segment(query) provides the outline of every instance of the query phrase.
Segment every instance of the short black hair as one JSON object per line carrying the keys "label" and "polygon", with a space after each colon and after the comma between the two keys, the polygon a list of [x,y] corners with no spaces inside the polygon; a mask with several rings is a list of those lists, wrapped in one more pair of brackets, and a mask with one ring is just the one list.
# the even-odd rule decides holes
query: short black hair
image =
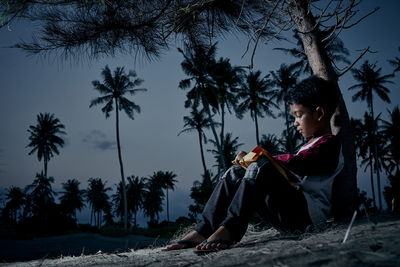
{"label": "short black hair", "polygon": [[309,108],[312,112],[319,106],[324,107],[329,117],[332,116],[336,108],[338,101],[337,89],[335,88],[333,84],[323,79],[313,75],[299,82],[295,87],[291,88],[286,92],[285,97],[285,101],[291,104],[300,104]]}

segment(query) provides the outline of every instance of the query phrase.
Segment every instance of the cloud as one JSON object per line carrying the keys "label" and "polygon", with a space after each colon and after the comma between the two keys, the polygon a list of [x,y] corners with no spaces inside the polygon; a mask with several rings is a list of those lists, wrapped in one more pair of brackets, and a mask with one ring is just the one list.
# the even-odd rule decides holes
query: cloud
{"label": "cloud", "polygon": [[116,143],[115,141],[107,140],[108,139],[106,135],[106,134],[99,130],[92,130],[90,133],[85,136],[82,140],[83,143],[86,143],[91,145],[97,149],[104,150],[102,151],[108,150],[112,150],[116,149]]}

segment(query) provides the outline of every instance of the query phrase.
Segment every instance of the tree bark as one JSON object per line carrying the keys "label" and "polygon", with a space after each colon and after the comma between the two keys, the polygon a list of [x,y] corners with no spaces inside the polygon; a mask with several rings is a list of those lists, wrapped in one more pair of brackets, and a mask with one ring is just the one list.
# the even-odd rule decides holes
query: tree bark
{"label": "tree bark", "polygon": [[374,154],[373,152],[374,160],[374,171],[376,172],[377,176],[377,189],[378,197],[379,209],[382,210],[382,204],[381,191],[380,176],[380,172],[378,166],[378,156],[376,138],[376,125],[375,121],[373,104],[372,89],[370,90],[369,99],[371,109],[372,125],[372,134],[373,148]]}
{"label": "tree bark", "polygon": [[287,137],[287,142],[289,150],[289,154],[293,154],[294,152],[293,146],[292,143],[292,137],[291,139],[289,128],[290,128],[289,123],[288,105],[285,101],[285,112],[286,124],[287,134],[286,139]]}
{"label": "tree bark", "polygon": [[120,146],[119,129],[119,107],[117,99],[115,99],[116,113],[116,132],[117,142],[118,154],[120,167],[122,186],[123,196],[124,222],[124,228],[126,231],[127,227],[127,214],[128,216],[127,207],[127,203],[126,186],[125,182],[123,166],[121,152]]}
{"label": "tree bark", "polygon": [[291,0],[288,5],[289,11],[301,35],[305,54],[307,55],[308,61],[314,75],[326,80],[333,84],[336,88],[336,92],[339,99],[339,103],[331,120],[332,133],[340,137],[342,145],[342,149],[345,164],[341,174],[334,181],[332,198],[333,212],[336,218],[350,215],[356,209],[357,185],[357,181],[356,176],[357,172],[356,159],[353,135],[351,129],[349,117],[338,83],[338,77],[327,54],[325,49],[322,45],[318,27],[315,27],[316,23],[315,19],[309,9],[309,1],[305,0]]}
{"label": "tree bark", "polygon": [[370,170],[370,178],[371,186],[373,201],[374,208],[376,208],[376,202],[375,191],[373,178],[373,174],[374,170],[372,162],[372,157],[371,148],[369,148],[370,152],[369,151],[370,156],[369,154]]}
{"label": "tree bark", "polygon": [[259,144],[259,134],[258,123],[256,110],[254,110],[253,113],[254,113],[254,117],[256,130],[256,141],[258,147]]}
{"label": "tree bark", "polygon": [[205,162],[203,147],[202,142],[202,134],[200,130],[198,130],[199,139],[200,147],[201,156],[203,168],[204,168],[204,174],[207,175],[207,170]]}

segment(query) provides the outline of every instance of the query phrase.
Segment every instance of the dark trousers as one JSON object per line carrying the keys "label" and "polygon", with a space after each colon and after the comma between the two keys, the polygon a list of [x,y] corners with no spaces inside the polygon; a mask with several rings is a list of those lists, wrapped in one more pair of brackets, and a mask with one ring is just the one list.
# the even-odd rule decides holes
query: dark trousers
{"label": "dark trousers", "polygon": [[262,217],[277,227],[292,230],[304,230],[311,222],[308,212],[306,199],[301,191],[296,189],[288,183],[285,179],[275,168],[272,164],[265,162],[261,167],[254,163],[246,170],[239,166],[235,165],[228,169],[217,184],[204,209],[202,215],[202,221],[197,225],[196,230],[203,236],[207,238],[221,226],[225,226],[234,237],[236,241],[240,241],[247,229],[248,223],[252,215],[256,212]]}

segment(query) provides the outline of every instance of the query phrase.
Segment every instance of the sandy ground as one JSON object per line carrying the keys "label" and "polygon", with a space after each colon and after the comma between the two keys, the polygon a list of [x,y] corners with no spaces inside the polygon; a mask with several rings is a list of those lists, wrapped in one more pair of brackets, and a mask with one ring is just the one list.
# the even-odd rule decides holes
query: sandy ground
{"label": "sandy ground", "polygon": [[333,226],[321,232],[298,235],[279,232],[273,229],[259,231],[250,228],[241,243],[231,249],[199,256],[194,253],[193,249],[165,252],[158,248],[150,248],[121,253],[99,253],[92,255],[74,257],[72,256],[61,257],[54,259],[43,258],[35,261],[25,262],[5,263],[4,266],[135,266],[400,266],[400,219],[385,220],[375,223],[363,220],[356,221],[346,243],[342,243],[346,230],[347,224]]}

